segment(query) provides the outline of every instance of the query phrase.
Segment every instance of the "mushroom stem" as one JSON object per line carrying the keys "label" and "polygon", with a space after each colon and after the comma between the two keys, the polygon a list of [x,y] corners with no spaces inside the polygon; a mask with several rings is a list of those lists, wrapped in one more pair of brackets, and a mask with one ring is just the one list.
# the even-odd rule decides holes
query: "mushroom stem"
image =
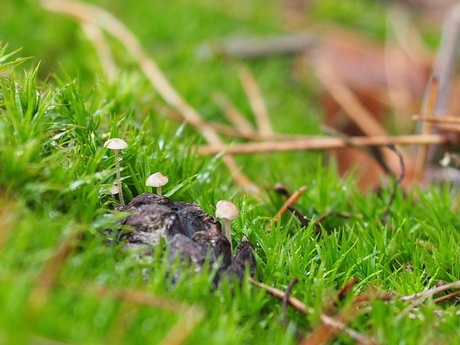
{"label": "mushroom stem", "polygon": [[162,195],[162,186],[158,186],[156,189],[157,194],[156,192],[156,194],[160,196]]}
{"label": "mushroom stem", "polygon": [[223,223],[224,233],[226,237],[230,243],[231,249],[232,254],[233,252],[232,239],[231,231],[230,220],[226,218],[222,218]]}
{"label": "mushroom stem", "polygon": [[122,189],[121,178],[121,168],[120,168],[118,152],[120,150],[114,150],[115,162],[116,166],[117,184],[118,182],[119,196],[121,205],[125,205],[124,201]]}

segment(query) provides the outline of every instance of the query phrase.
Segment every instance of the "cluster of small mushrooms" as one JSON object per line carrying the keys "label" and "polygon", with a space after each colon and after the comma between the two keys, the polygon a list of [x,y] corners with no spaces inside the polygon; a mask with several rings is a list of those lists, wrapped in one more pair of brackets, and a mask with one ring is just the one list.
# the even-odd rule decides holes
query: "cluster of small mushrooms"
{"label": "cluster of small mushrooms", "polygon": [[[207,264],[216,269],[214,283],[218,283],[225,274],[241,279],[247,268],[252,276],[255,271],[255,259],[253,253],[253,246],[245,235],[238,246],[234,258],[233,251],[230,222],[238,217],[238,207],[233,203],[226,200],[217,201],[215,218],[204,211],[194,203],[175,202],[162,195],[162,187],[170,181],[159,171],[146,178],[146,186],[156,188],[156,193],[144,193],[135,197],[126,206],[123,198],[119,157],[119,151],[125,149],[129,145],[123,140],[116,137],[105,142],[104,147],[114,150],[117,184],[111,188],[111,193],[119,195],[120,205],[115,210],[131,213],[120,224],[130,226],[131,231],[119,234],[119,239],[125,242],[124,248],[128,250],[134,248],[142,248],[144,255],[151,255],[161,238],[170,244],[169,258],[172,264],[178,256],[181,261],[191,263],[198,272]],[[181,272],[174,272],[176,278]],[[222,226],[216,219],[221,218]]]}

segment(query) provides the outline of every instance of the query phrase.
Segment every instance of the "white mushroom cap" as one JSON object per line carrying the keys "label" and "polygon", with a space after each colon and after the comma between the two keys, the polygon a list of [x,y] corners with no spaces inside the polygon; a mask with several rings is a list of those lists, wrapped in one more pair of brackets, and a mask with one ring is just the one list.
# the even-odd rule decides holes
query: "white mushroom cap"
{"label": "white mushroom cap", "polygon": [[233,203],[229,201],[223,200],[221,200],[217,202],[216,207],[216,217],[224,219],[233,220],[237,218],[239,213],[237,206]]}
{"label": "white mushroom cap", "polygon": [[104,143],[104,147],[114,150],[119,150],[124,149],[128,147],[128,144],[123,140],[119,138],[113,138],[108,140]]}
{"label": "white mushroom cap", "polygon": [[150,175],[146,181],[146,186],[151,187],[159,187],[163,186],[167,184],[169,180],[168,177],[164,176],[161,172],[157,172],[151,175]]}
{"label": "white mushroom cap", "polygon": [[110,191],[111,194],[114,195],[119,194],[119,187],[117,186],[111,186]]}

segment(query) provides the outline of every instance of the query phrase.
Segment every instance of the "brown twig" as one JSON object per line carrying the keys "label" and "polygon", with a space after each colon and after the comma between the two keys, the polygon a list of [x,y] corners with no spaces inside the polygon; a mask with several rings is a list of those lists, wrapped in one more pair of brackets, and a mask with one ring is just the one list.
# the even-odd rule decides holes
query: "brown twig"
{"label": "brown twig", "polygon": [[285,202],[280,209],[275,215],[273,218],[272,222],[270,225],[270,227],[277,222],[282,215],[287,211],[289,206],[291,206],[301,197],[302,193],[306,191],[307,187],[306,186],[302,186],[291,195],[290,196]]}
{"label": "brown twig", "polygon": [[333,68],[326,63],[322,63],[317,68],[317,73],[320,80],[323,85],[334,99],[342,108],[353,122],[366,136],[386,136],[387,133],[383,126],[377,121],[361,103],[335,72]]}
{"label": "brown twig", "polygon": [[[324,327],[330,328],[336,334],[339,332],[343,332],[347,334],[359,344],[372,344],[376,343],[372,340],[347,327],[345,323],[340,320],[331,317],[325,314],[321,314],[320,317],[321,322]],[[292,306],[296,310],[304,314],[312,314],[316,311],[311,307],[307,307],[303,302],[289,295],[286,298],[286,293],[278,289],[255,280],[251,278],[249,278],[252,284],[264,290],[271,295],[283,301],[286,300],[288,304]],[[344,319],[346,316],[350,316],[349,309],[343,311],[339,317]],[[305,343],[301,342],[301,344],[320,344],[318,343]],[[353,310],[357,310],[357,309],[352,306],[349,308],[354,308]],[[351,320],[350,318],[347,323]]]}
{"label": "brown twig", "polygon": [[426,122],[434,123],[451,124],[459,124],[460,126],[460,117],[448,116],[438,116],[418,115],[417,114],[412,116],[413,121],[414,120],[418,120]]}
{"label": "brown twig", "polygon": [[334,128],[324,125],[322,125],[322,129],[328,134],[334,137],[337,137],[345,141],[348,145],[364,152],[372,157],[380,166],[387,175],[393,175],[393,173],[388,166],[384,159],[383,159],[381,151],[377,149],[377,151],[374,147],[360,146],[356,145],[351,138],[351,137],[339,131]]}
{"label": "brown twig", "polygon": [[320,345],[326,343],[339,333],[343,332],[352,338],[357,344],[366,345],[372,345],[377,343],[373,340],[346,326],[355,318],[358,309],[351,305],[341,310],[337,316],[333,317],[323,314],[320,316],[321,323],[315,330],[299,343],[299,345]]}
{"label": "brown twig", "polygon": [[282,318],[283,322],[286,322],[287,318],[287,308],[289,297],[293,288],[299,281],[297,278],[293,278],[295,279],[292,279],[285,291],[284,294],[282,301],[282,310],[283,316]]}
{"label": "brown twig", "polygon": [[113,297],[128,302],[140,305],[152,307],[170,311],[176,313],[180,313],[181,317],[177,323],[171,328],[161,342],[161,344],[166,344],[179,345],[186,339],[204,317],[205,313],[200,307],[192,305],[190,306],[167,298],[154,296],[152,294],[130,289],[112,289],[104,287],[90,287],[85,287],[85,291],[88,291],[102,297]]}
{"label": "brown twig", "polygon": [[[264,290],[269,294],[281,300],[285,299],[285,292],[273,287],[257,281],[252,278],[249,278],[249,281],[254,285]],[[296,310],[304,314],[310,314],[314,313],[314,309],[306,306],[303,302],[289,295],[286,299],[288,304],[292,306]]]}
{"label": "brown twig", "polygon": [[[258,143],[254,142],[241,144],[234,144],[230,146],[220,145],[202,146],[198,148],[198,153],[202,155],[213,155],[223,151],[233,154],[246,154],[276,152],[291,151],[322,150],[346,148],[350,145],[345,141],[339,138],[323,137],[307,137],[303,139],[288,140],[282,141],[267,141]],[[443,135],[435,134],[429,135],[414,135],[394,136],[350,137],[355,146],[384,146],[389,144],[400,145],[425,144],[444,144],[449,141]]]}
{"label": "brown twig", "polygon": [[141,305],[135,305],[126,303],[121,305],[121,306],[117,312],[117,316],[111,324],[109,329],[106,333],[104,340],[104,344],[116,345],[126,343],[126,337],[129,330],[132,326],[136,318],[137,313]]}
{"label": "brown twig", "polygon": [[185,310],[182,314],[178,322],[171,328],[159,344],[163,345],[178,345],[182,344],[196,327],[200,323],[204,317],[204,312],[200,309],[190,307]]}
{"label": "brown twig", "polygon": [[395,146],[391,144],[387,145],[387,147],[395,153],[399,159],[401,168],[401,172],[399,176],[395,181],[385,210],[381,218],[383,222],[389,213],[397,192],[398,188],[401,184],[401,182],[403,179],[405,175],[406,170],[405,169],[404,158],[403,156]]}
{"label": "brown twig", "polygon": [[446,301],[449,300],[453,299],[459,296],[460,296],[460,290],[458,291],[456,291],[444,296],[437,298],[433,300],[433,303],[438,304]]}
{"label": "brown twig", "polygon": [[422,299],[422,300],[430,297],[441,292],[451,289],[460,289],[460,280],[454,282],[432,288],[422,292],[413,294],[411,295],[401,297],[400,300],[404,302],[406,301],[410,301]]}
{"label": "brown twig", "polygon": [[[311,223],[311,219],[310,219],[303,214],[300,210],[293,205],[288,205],[287,208],[296,218],[303,227],[307,227]],[[278,182],[274,187],[274,190],[283,197],[283,198],[286,202],[291,196],[291,194],[287,189],[282,183]],[[318,225],[318,221],[314,224],[316,225],[315,229],[316,233],[320,233],[322,228]]]}
{"label": "brown twig", "polygon": [[[82,22],[87,22],[103,29],[119,40],[119,41],[131,55],[137,63],[151,84],[158,92],[165,102],[178,111],[186,122],[197,128],[206,140],[212,145],[224,145],[217,133],[209,126],[203,124],[202,118],[198,112],[188,103],[181,97],[161,71],[155,62],[145,51],[136,36],[122,23],[115,17],[108,12],[96,6],[80,2],[68,0],[41,0],[42,6],[49,10],[68,15]],[[227,154],[222,157],[222,159],[230,171],[233,179],[235,183],[255,193],[259,192],[258,188],[239,169],[234,159]]]}

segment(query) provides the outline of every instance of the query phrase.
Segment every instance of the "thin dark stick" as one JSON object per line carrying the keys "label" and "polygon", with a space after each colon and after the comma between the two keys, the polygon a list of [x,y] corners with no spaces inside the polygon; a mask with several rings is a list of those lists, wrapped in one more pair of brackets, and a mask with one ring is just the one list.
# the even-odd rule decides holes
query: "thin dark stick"
{"label": "thin dark stick", "polygon": [[388,215],[391,207],[394,201],[397,190],[401,183],[405,175],[405,167],[404,158],[403,156],[397,148],[392,144],[388,144],[387,147],[391,150],[398,156],[401,168],[401,172],[399,176],[396,180],[393,187],[387,206],[385,211],[382,216],[382,222]]}
{"label": "thin dark stick", "polygon": [[300,281],[296,278],[292,280],[291,281],[285,291],[282,300],[282,312],[283,316],[282,319],[282,323],[285,323],[287,319],[287,307],[289,303],[289,298],[293,287]]}

